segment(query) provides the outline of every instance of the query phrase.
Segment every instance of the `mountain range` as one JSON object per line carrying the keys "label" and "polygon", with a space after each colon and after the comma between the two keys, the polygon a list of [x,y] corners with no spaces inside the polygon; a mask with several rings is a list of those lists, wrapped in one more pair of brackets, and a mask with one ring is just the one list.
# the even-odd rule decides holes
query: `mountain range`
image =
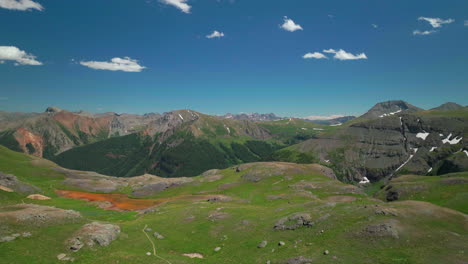
{"label": "mountain range", "polygon": [[349,117],[313,122],[295,118],[280,118],[273,114],[251,114],[212,116],[189,110],[178,110],[160,114],[135,115],[110,113],[94,114],[83,112],[71,112],[50,106],[44,113],[14,113],[0,112],[0,144],[14,150],[50,159],[67,168],[94,171],[104,174],[126,177],[149,173],[166,177],[194,176],[206,170],[216,168],[220,169],[241,163],[272,160],[305,163],[320,162],[334,169],[341,179],[349,182],[360,181],[365,178],[375,182],[405,171],[423,175],[462,171],[468,168],[464,152],[467,148],[466,135],[468,129],[467,108],[451,102],[427,111],[403,101],[389,101],[377,104],[359,118]]}

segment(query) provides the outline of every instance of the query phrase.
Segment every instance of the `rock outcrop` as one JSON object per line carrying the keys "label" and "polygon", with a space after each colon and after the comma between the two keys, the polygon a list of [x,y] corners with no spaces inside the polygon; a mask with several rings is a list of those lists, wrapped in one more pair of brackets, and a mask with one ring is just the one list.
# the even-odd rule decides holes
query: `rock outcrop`
{"label": "rock outcrop", "polygon": [[83,246],[87,246],[92,247],[96,245],[103,246],[107,246],[113,241],[117,238],[120,233],[120,227],[116,225],[112,224],[105,224],[97,222],[92,222],[92,223],[84,225],[72,238],[67,241],[67,244],[70,250],[75,251],[79,251]]}

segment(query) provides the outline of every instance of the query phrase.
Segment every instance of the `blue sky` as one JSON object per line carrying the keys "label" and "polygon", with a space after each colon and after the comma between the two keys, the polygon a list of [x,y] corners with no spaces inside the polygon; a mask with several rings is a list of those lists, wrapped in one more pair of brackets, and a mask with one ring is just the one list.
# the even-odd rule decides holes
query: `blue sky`
{"label": "blue sky", "polygon": [[[71,110],[85,110],[93,112],[113,111],[134,113],[159,112],[187,108],[210,114],[249,112],[271,112],[285,116],[329,115],[334,114],[361,114],[378,102],[395,99],[402,99],[420,107],[429,108],[448,101],[453,101],[464,105],[468,104],[468,7],[467,0],[436,1],[332,0],[321,1],[299,0],[283,1],[253,0],[42,0],[0,0],[0,110],[40,112],[51,105]],[[292,20],[297,30],[289,31],[281,27],[285,21],[285,16]],[[328,57],[323,59],[302,58],[307,53]],[[207,38],[215,31],[224,36]],[[336,52],[342,49],[344,53],[331,53],[331,48]]]}

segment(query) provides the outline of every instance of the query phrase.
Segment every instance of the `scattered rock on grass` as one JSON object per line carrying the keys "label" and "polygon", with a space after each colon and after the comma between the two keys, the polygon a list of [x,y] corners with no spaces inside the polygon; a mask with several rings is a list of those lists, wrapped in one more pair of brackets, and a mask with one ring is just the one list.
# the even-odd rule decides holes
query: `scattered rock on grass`
{"label": "scattered rock on grass", "polygon": [[260,242],[257,247],[260,248],[265,248],[266,247],[268,242],[265,240],[261,242]]}
{"label": "scattered rock on grass", "polygon": [[363,231],[364,235],[375,237],[392,237],[398,239],[399,235],[397,230],[394,224],[387,222],[389,223],[385,223],[373,225],[368,225]]}
{"label": "scattered rock on grass", "polygon": [[112,241],[116,239],[120,232],[120,227],[116,225],[110,224],[104,224],[97,222],[92,222],[92,223],[84,225],[74,236],[73,238],[69,239],[67,243],[71,251],[77,251],[81,249],[85,245],[92,247],[96,244],[100,246],[108,246]]}
{"label": "scattered rock on grass", "polygon": [[292,258],[285,261],[284,264],[311,264],[313,260],[302,256],[300,256],[298,257]]}
{"label": "scattered rock on grass", "polygon": [[66,210],[54,207],[31,204],[19,204],[3,207],[8,210],[4,211],[0,210],[0,222],[9,219],[21,224],[29,225],[42,226],[58,223],[64,223],[75,222],[81,219],[81,215],[77,212],[72,210]]}
{"label": "scattered rock on grass", "polygon": [[72,257],[67,256],[65,253],[62,253],[57,255],[57,259],[61,261],[69,261],[73,262],[74,260],[74,258]]}
{"label": "scattered rock on grass", "polygon": [[285,244],[285,242],[283,241],[281,241],[277,244],[280,246],[284,246]]}
{"label": "scattered rock on grass", "polygon": [[221,247],[217,247],[213,250],[216,252],[220,251],[221,249]]}
{"label": "scattered rock on grass", "polygon": [[16,239],[16,237],[10,235],[8,236],[0,237],[0,242],[8,242],[12,241]]}
{"label": "scattered rock on grass", "polygon": [[157,232],[154,232],[153,236],[154,234],[154,238],[155,237],[158,239],[164,239],[165,237]]}
{"label": "scattered rock on grass", "polygon": [[228,213],[224,212],[220,212],[219,211],[211,213],[208,217],[211,221],[214,221],[226,218],[228,215]]}
{"label": "scattered rock on grass", "polygon": [[312,220],[310,215],[305,213],[296,213],[287,217],[283,217],[277,221],[274,227],[274,229],[279,230],[294,230],[300,227],[312,227],[314,224]]}
{"label": "scattered rock on grass", "polygon": [[51,198],[47,196],[39,194],[33,194],[29,195],[25,198],[36,200],[50,200]]}
{"label": "scattered rock on grass", "polygon": [[204,258],[203,255],[202,255],[198,253],[185,253],[181,255],[191,258],[195,258],[202,259]]}

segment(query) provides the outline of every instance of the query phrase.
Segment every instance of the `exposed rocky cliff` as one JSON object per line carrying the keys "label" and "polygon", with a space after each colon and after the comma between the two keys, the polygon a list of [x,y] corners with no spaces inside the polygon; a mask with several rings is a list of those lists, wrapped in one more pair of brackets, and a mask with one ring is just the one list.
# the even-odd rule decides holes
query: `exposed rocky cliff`
{"label": "exposed rocky cliff", "polygon": [[8,147],[14,150],[42,157],[51,158],[60,153],[75,147],[105,139],[114,136],[121,136],[143,130],[153,120],[159,118],[158,114],[136,115],[108,113],[99,115],[94,115],[80,111],[76,113],[60,109],[56,107],[48,107],[44,113],[16,113],[0,112],[0,144]]}
{"label": "exposed rocky cliff", "polygon": [[[437,112],[424,112],[411,114],[401,113],[380,117],[383,112],[377,111],[372,114],[378,118],[364,120],[343,128],[334,133],[323,135],[294,146],[295,150],[305,153],[311,153],[318,156],[322,162],[327,163],[335,169],[338,174],[350,181],[359,181],[366,176],[371,182],[402,173],[412,173],[424,175],[440,174],[450,172],[465,170],[468,166],[468,142],[465,138],[468,134],[468,115],[437,114]],[[389,111],[396,111],[392,107]]]}

